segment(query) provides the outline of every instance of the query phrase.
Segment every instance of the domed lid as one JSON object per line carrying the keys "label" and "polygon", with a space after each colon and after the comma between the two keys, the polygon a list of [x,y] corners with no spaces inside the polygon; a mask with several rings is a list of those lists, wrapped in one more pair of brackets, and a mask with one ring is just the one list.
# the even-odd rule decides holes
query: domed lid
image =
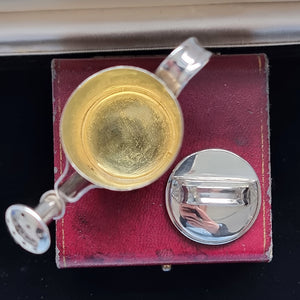
{"label": "domed lid", "polygon": [[252,226],[259,212],[261,201],[261,193],[259,180],[255,172],[248,162],[232,152],[220,149],[209,149],[192,154],[182,160],[175,168],[169,178],[166,190],[166,204],[169,216],[174,224],[180,232],[190,239],[203,244],[214,245],[224,244],[235,240],[241,236]]}

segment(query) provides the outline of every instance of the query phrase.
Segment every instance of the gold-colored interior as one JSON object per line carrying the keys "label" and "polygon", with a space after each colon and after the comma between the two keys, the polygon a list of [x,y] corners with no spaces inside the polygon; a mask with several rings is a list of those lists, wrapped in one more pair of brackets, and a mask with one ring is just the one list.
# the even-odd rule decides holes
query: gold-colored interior
{"label": "gold-colored interior", "polygon": [[79,173],[95,184],[114,190],[128,190],[145,186],[160,177],[168,168],[175,158],[180,147],[183,133],[183,124],[181,111],[176,100],[169,94],[164,85],[147,72],[139,69],[127,67],[117,67],[95,74],[79,86],[71,96],[64,109],[61,121],[61,136],[63,147],[68,158]]}

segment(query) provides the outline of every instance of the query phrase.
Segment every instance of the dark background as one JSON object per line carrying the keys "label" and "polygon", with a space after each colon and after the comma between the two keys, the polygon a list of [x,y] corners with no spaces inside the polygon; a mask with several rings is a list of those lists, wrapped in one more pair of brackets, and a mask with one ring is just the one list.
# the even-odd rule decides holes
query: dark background
{"label": "dark background", "polygon": [[[124,297],[132,299],[170,298],[175,299],[262,299],[268,297],[275,299],[300,299],[300,195],[298,190],[300,173],[300,145],[299,141],[300,121],[300,46],[280,46],[280,47],[225,49],[211,49],[223,54],[246,53],[267,53],[270,64],[270,113],[273,228],[274,257],[271,263],[257,263],[221,264],[174,266],[171,272],[162,272],[160,267],[132,267],[81,269],[57,269],[55,262],[55,228],[53,222],[50,226],[53,241],[50,249],[46,254],[38,256],[27,253],[14,243],[7,231],[4,220],[5,208],[14,203],[24,203],[35,207],[41,194],[47,190],[53,188],[52,115],[51,82],[50,62],[53,57],[89,57],[97,54],[83,54],[71,55],[0,57],[1,140],[0,149],[1,190],[0,225],[0,299],[88,299]],[[169,52],[157,52],[153,54],[165,54]],[[139,52],[134,55],[146,54]],[[120,53],[127,55],[131,53]]]}

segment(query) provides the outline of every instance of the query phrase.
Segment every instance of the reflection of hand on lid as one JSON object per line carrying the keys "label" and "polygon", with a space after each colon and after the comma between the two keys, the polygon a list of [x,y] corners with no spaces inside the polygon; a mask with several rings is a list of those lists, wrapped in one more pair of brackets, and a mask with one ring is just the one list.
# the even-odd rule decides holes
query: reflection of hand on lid
{"label": "reflection of hand on lid", "polygon": [[206,212],[206,206],[204,205],[193,205],[185,203],[182,203],[180,207],[180,213],[181,217],[185,219],[191,226],[202,228],[206,230],[212,234],[216,234],[219,230],[220,225],[218,224],[209,217]]}

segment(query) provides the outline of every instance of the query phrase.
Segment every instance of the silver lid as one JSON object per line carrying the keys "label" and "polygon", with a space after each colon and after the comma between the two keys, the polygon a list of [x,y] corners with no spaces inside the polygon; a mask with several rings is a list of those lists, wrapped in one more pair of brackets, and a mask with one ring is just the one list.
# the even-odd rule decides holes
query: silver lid
{"label": "silver lid", "polygon": [[166,190],[166,204],[168,213],[173,223],[181,233],[192,240],[203,244],[214,245],[224,244],[235,240],[244,234],[253,224],[258,214],[261,202],[261,194],[259,180],[255,172],[248,162],[232,152],[220,149],[208,149],[190,155],[181,161],[175,168],[169,178]]}

